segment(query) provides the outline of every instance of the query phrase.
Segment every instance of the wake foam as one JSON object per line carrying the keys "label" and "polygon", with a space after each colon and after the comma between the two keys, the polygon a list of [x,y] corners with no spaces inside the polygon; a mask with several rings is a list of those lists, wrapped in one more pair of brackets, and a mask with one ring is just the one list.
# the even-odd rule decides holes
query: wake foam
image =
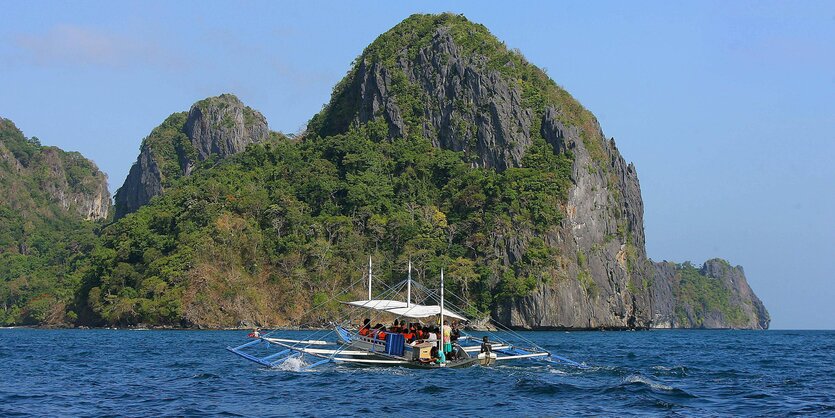
{"label": "wake foam", "polygon": [[298,357],[293,357],[288,359],[280,364],[276,369],[278,370],[299,372],[308,365],[304,360]]}

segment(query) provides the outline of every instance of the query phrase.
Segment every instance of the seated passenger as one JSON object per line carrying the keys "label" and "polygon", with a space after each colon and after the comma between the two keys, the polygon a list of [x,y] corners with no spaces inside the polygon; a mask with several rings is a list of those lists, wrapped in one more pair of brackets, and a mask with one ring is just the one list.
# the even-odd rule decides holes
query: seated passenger
{"label": "seated passenger", "polygon": [[446,360],[445,356],[443,352],[439,350],[437,346],[433,346],[430,351],[430,360],[428,360],[432,363],[437,363],[439,364],[445,362]]}
{"label": "seated passenger", "polygon": [[359,335],[364,336],[368,336],[370,332],[370,319],[366,318],[363,323],[363,325],[360,329],[359,331]]}
{"label": "seated passenger", "polygon": [[438,340],[436,331],[438,330],[435,328],[431,328],[433,329],[430,329],[426,338],[425,339],[430,342],[435,342]]}
{"label": "seated passenger", "polygon": [[386,337],[386,328],[383,326],[381,326],[376,337],[378,340],[385,341]]}
{"label": "seated passenger", "polygon": [[390,331],[396,333],[400,332],[401,327],[400,322],[396,319],[395,319],[391,328],[390,327]]}

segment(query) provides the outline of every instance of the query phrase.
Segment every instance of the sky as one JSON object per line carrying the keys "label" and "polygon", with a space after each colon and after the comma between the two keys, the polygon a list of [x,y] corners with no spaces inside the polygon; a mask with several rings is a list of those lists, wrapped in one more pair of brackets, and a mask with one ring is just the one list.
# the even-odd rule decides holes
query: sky
{"label": "sky", "polygon": [[455,12],[486,26],[511,48],[517,48],[596,115],[608,137],[614,137],[624,158],[636,164],[644,200],[647,249],[651,259],[698,263],[717,256],[744,267],[749,283],[770,311],[775,329],[835,329],[835,1],[564,2],[560,1],[343,2],[201,1],[54,2],[1,0],[0,5],[0,116],[13,120],[26,136],[37,136],[43,144],[81,152],[108,174],[111,193],[121,185],[138,153],[141,140],[171,113],[188,110],[195,101],[229,91],[265,115],[272,130],[298,133],[329,98],[332,89],[363,49],[376,37],[413,13]]}

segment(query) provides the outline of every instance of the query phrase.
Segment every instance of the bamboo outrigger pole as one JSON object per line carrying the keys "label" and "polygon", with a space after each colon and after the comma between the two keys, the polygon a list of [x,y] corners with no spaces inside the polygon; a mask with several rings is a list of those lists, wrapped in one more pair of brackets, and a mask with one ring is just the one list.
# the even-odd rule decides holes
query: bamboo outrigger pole
{"label": "bamboo outrigger pole", "polygon": [[411,274],[412,266],[410,258],[409,260],[408,269],[407,290],[407,307],[411,307],[411,302],[410,304],[411,298]]}
{"label": "bamboo outrigger pole", "polygon": [[369,256],[368,275],[368,301],[372,300],[372,260],[371,256]]}

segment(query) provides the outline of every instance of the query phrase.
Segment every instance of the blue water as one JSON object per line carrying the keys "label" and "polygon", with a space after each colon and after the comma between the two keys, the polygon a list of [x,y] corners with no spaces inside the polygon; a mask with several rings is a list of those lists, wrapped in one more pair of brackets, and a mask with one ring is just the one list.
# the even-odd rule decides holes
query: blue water
{"label": "blue water", "polygon": [[[297,372],[298,364],[290,364],[286,370],[267,370],[225,351],[224,347],[246,342],[245,331],[161,331],[0,329],[0,415],[78,416],[235,415],[285,416],[377,415],[381,416],[456,415],[497,416],[608,415],[709,415],[734,416],[835,415],[835,331],[764,331],[531,332],[522,334],[550,350],[592,366],[584,370],[533,363],[529,368],[516,365],[426,371],[397,368],[364,368],[329,365],[317,371]],[[281,335],[300,336],[306,333],[286,332]]]}

